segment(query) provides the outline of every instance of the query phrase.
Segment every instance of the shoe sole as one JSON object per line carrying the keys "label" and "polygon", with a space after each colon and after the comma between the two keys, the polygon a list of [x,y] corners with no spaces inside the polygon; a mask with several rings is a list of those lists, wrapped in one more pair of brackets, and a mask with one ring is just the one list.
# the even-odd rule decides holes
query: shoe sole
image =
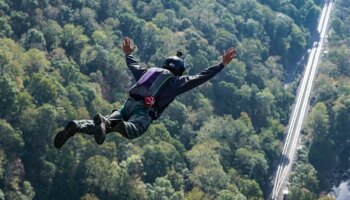
{"label": "shoe sole", "polygon": [[66,141],[76,133],[77,126],[73,121],[69,122],[63,130],[57,133],[54,140],[54,146],[58,149],[60,149],[66,142]]}
{"label": "shoe sole", "polygon": [[106,131],[105,123],[101,123],[103,122],[103,117],[102,115],[98,113],[98,114],[93,117],[93,121],[95,125],[98,129],[94,135],[95,142],[100,145],[104,143],[105,139],[105,135]]}

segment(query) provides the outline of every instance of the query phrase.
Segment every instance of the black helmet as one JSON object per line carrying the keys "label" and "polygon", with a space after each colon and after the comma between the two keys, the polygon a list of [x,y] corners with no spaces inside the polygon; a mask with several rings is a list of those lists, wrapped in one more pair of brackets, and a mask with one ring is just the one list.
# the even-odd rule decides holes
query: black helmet
{"label": "black helmet", "polygon": [[167,69],[173,73],[173,74],[177,76],[181,76],[184,73],[185,69],[185,64],[182,58],[181,59],[182,53],[183,52],[177,52],[177,55],[175,56],[168,57],[168,58],[164,60],[162,67],[163,68]]}

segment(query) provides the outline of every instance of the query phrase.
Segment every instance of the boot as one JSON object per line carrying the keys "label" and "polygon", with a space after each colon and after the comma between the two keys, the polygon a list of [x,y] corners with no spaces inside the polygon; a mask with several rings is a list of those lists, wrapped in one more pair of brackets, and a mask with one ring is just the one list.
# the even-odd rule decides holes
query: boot
{"label": "boot", "polygon": [[77,124],[73,121],[70,121],[63,130],[58,133],[55,137],[54,142],[54,146],[58,149],[60,149],[65,143],[68,139],[75,135],[78,129],[78,128]]}
{"label": "boot", "polygon": [[94,138],[96,142],[96,143],[100,145],[104,143],[105,139],[105,134],[111,132],[111,122],[106,118],[99,113],[93,117],[93,121],[96,127],[95,133],[94,134]]}

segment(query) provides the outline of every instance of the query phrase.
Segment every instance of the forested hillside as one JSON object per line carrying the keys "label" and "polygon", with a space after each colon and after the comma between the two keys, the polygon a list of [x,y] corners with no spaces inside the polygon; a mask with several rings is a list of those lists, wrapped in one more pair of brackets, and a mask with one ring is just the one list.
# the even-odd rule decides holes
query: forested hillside
{"label": "forested hillside", "polygon": [[350,29],[350,2],[346,0],[338,0],[333,14],[331,27],[329,33],[327,52],[323,56],[323,62],[321,63],[317,79],[315,83],[312,105],[304,131],[304,148],[299,153],[299,158],[298,163],[295,167],[295,172],[291,179],[291,184],[294,188],[290,199],[314,199],[321,192],[327,193],[333,186],[337,186],[342,181],[349,180],[350,161],[350,137],[349,133],[350,127]]}
{"label": "forested hillside", "polygon": [[[0,189],[0,199],[58,199],[104,200],[109,199],[185,199],[189,200],[208,199],[262,199],[268,195],[271,175],[280,152],[280,146],[294,97],[293,88],[284,88],[285,69],[298,61],[310,43],[320,11],[321,0],[219,0],[215,1],[203,0],[139,0],[0,0]],[[194,90],[179,97],[140,139],[129,141],[116,134],[109,134],[103,146],[96,145],[93,138],[79,133],[60,150],[53,148],[53,137],[69,120],[90,118],[98,112],[107,114],[121,106],[127,97],[127,91],[134,81],[126,66],[120,43],[125,36],[129,36],[137,46],[136,57],[143,66],[161,66],[163,59],[179,50],[184,52],[189,74],[197,73],[213,64],[217,63],[223,50],[234,45],[238,51],[238,57],[211,81]],[[324,101],[322,108],[334,109],[337,123],[329,126],[336,128],[347,122],[346,112],[342,108],[350,105],[345,95],[336,95],[338,90],[345,94],[349,89],[343,86],[349,80],[340,76],[341,70],[347,70],[346,59],[337,62],[330,59],[330,75],[323,78],[318,84],[325,84],[318,94],[317,99]],[[344,30],[334,40],[334,47],[348,34],[348,23],[341,21],[348,16],[341,15],[334,29]],[[345,56],[348,48],[344,46],[330,51],[329,55]],[[338,146],[336,142],[323,144]],[[346,136],[339,133],[339,140]],[[314,145],[314,149],[324,148]]]}

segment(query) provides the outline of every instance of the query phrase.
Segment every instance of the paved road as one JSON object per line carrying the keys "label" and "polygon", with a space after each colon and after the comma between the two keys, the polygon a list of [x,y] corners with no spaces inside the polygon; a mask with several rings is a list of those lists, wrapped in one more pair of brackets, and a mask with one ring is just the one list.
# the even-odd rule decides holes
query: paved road
{"label": "paved road", "polygon": [[283,149],[281,158],[277,170],[275,177],[274,184],[271,196],[271,199],[276,200],[283,199],[283,191],[288,189],[287,187],[288,179],[296,150],[298,145],[299,137],[304,118],[307,112],[309,102],[309,98],[311,91],[316,72],[317,66],[323,51],[323,45],[325,40],[327,28],[328,27],[331,11],[334,5],[333,0],[331,0],[325,4],[321,15],[319,20],[319,24],[317,30],[320,36],[318,41],[314,42],[313,46],[310,52],[308,62],[305,70],[303,79],[299,87],[299,91],[297,95],[296,101],[291,117],[289,121],[288,130]]}

